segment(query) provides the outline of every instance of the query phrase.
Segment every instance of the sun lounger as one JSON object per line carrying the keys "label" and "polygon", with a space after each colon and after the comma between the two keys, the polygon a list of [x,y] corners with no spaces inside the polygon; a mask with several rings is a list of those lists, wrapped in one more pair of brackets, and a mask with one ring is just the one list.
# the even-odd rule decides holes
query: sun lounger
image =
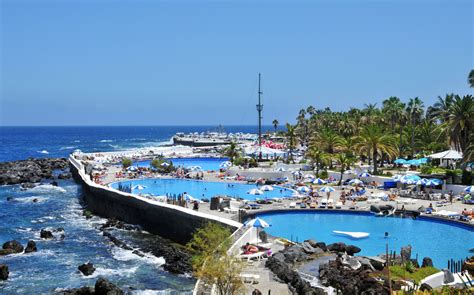
{"label": "sun lounger", "polygon": [[334,201],[333,199],[329,199],[327,202],[327,208],[330,209],[334,207]]}
{"label": "sun lounger", "polygon": [[289,204],[289,208],[296,208],[296,202],[292,202]]}
{"label": "sun lounger", "polygon": [[341,209],[343,205],[342,202],[338,201],[335,206],[336,209]]}
{"label": "sun lounger", "polygon": [[317,208],[317,203],[313,202],[308,206],[313,209]]}

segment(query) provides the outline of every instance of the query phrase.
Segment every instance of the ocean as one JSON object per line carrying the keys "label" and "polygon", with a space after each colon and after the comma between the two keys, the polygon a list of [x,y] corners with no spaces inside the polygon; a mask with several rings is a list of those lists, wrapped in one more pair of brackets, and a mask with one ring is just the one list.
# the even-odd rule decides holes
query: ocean
{"label": "ocean", "polygon": [[[59,180],[59,188],[48,184],[22,191],[20,186],[0,186],[0,243],[15,239],[25,245],[29,239],[37,242],[38,252],[27,254],[17,254],[1,257],[0,262],[9,265],[10,277],[6,282],[0,282],[0,294],[49,294],[61,289],[93,285],[98,276],[102,276],[133,294],[191,294],[195,281],[191,276],[170,274],[162,269],[163,259],[149,254],[145,257],[139,257],[130,251],[115,247],[97,228],[106,221],[98,216],[87,220],[82,214],[82,207],[80,203],[81,189],[73,180]],[[157,146],[170,143],[171,136],[178,132],[195,132],[216,131],[217,127],[207,126],[174,126],[98,127],[0,127],[0,162],[43,157],[66,157],[77,148],[85,152],[104,151],[113,151],[137,147]],[[152,236],[145,234],[116,230],[114,234],[128,244],[135,248],[139,248]],[[65,239],[41,240],[38,234],[42,228],[52,229],[63,228],[65,232]],[[92,277],[84,277],[77,269],[78,265],[91,261],[97,269]],[[232,126],[224,128],[226,132],[256,133],[256,126]],[[264,130],[273,130],[273,126],[265,126]],[[8,196],[14,200],[7,200]]]}

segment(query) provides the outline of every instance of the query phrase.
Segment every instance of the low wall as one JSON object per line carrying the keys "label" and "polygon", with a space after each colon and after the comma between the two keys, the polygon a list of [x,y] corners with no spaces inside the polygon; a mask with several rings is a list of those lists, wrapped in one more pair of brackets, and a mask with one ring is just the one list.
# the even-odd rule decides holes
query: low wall
{"label": "low wall", "polygon": [[182,207],[154,201],[149,199],[123,192],[97,184],[90,180],[89,176],[84,173],[84,166],[78,161],[71,156],[69,160],[72,174],[77,181],[81,183],[84,189],[84,197],[90,211],[100,216],[109,218],[114,217],[124,221],[128,223],[140,225],[144,230],[182,244],[184,244],[190,240],[194,231],[207,222],[217,222],[229,228],[232,232],[241,227],[242,224],[231,220],[203,213]]}

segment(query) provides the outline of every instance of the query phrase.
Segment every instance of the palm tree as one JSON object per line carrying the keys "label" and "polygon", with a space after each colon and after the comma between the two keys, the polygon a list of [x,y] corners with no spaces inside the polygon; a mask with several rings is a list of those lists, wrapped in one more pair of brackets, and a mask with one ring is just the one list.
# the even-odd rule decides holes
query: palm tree
{"label": "palm tree", "polygon": [[415,125],[419,122],[421,121],[423,115],[424,109],[424,105],[422,101],[417,97],[410,99],[407,106],[407,112],[412,126],[411,139],[411,153],[413,158],[414,153],[415,137]]}
{"label": "palm tree", "polygon": [[474,87],[474,70],[471,70],[468,77],[468,82],[470,86],[470,87]]}
{"label": "palm tree", "polygon": [[275,119],[272,121],[272,125],[273,123],[275,134],[277,131],[277,129],[279,122],[277,119]]}
{"label": "palm tree", "polygon": [[463,153],[463,162],[466,163],[474,162],[474,134],[471,134],[469,144]]}
{"label": "palm tree", "polygon": [[387,154],[390,157],[394,157],[397,153],[396,144],[396,140],[394,136],[385,132],[382,126],[373,124],[366,126],[362,129],[361,134],[354,139],[355,143],[355,148],[364,153],[365,152],[370,155],[371,153],[374,167],[373,173],[377,175],[377,160],[379,155]]}
{"label": "palm tree", "polygon": [[474,128],[474,99],[472,95],[467,95],[461,98],[460,96],[456,95],[444,114],[445,122],[441,126],[445,131],[449,139],[449,143],[453,145],[458,150],[464,152],[469,143],[469,138]]}
{"label": "palm tree", "polygon": [[240,156],[240,149],[236,142],[232,141],[230,144],[224,151],[225,156],[227,156],[228,157],[230,162],[234,164],[234,160]]}
{"label": "palm tree", "polygon": [[296,147],[297,142],[295,141],[297,140],[296,137],[295,127],[288,123],[286,123],[287,132],[286,135],[287,145],[289,156],[289,160],[291,160],[294,164],[293,153],[293,152]]}
{"label": "palm tree", "polygon": [[316,177],[319,177],[319,171],[322,166],[326,163],[329,158],[329,155],[325,153],[318,148],[313,146],[312,146],[307,150],[306,154],[307,156],[311,161],[316,169]]}
{"label": "palm tree", "polygon": [[356,160],[352,157],[351,157],[345,153],[341,153],[337,154],[335,159],[340,166],[340,177],[338,185],[341,185],[344,171],[348,169],[350,169],[350,167],[355,161]]}
{"label": "palm tree", "polygon": [[332,154],[341,146],[341,142],[342,138],[335,132],[331,129],[327,128],[324,128],[313,137],[313,141],[312,144],[315,145],[319,146],[326,152]]}
{"label": "palm tree", "polygon": [[405,106],[398,97],[393,96],[383,101],[383,107],[382,111],[389,117],[390,121],[391,129],[392,133],[395,133],[395,127],[400,121],[403,115],[403,113]]}

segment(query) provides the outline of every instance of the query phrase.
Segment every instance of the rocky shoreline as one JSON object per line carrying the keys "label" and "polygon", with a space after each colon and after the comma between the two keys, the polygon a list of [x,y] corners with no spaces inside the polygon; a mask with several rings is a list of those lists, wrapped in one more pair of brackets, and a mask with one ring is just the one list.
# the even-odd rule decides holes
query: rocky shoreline
{"label": "rocky shoreline", "polygon": [[126,250],[133,250],[133,254],[143,257],[146,253],[150,253],[156,257],[163,257],[165,261],[163,267],[165,271],[176,274],[188,274],[192,273],[192,267],[190,262],[191,256],[189,252],[184,249],[184,247],[180,247],[165,239],[156,235],[149,235],[148,240],[142,245],[140,245],[140,250],[131,247],[113,235],[111,229],[116,229],[140,232],[140,228],[134,225],[129,225],[117,219],[108,219],[106,223],[99,228],[103,232],[103,236],[107,237],[114,245]]}
{"label": "rocky shoreline", "polygon": [[353,255],[361,251],[361,249],[355,246],[342,243],[336,243],[327,245],[323,242],[317,242],[313,240],[308,240],[300,244],[291,245],[284,250],[275,254],[267,260],[265,266],[269,269],[282,281],[288,284],[291,290],[298,294],[326,294],[322,287],[312,286],[297,269],[306,263],[323,258],[324,262],[319,265],[319,279],[322,286],[335,288],[343,294],[388,294],[388,288],[370,276],[370,273],[383,269],[384,265],[379,261],[366,257]]}
{"label": "rocky shoreline", "polygon": [[[35,183],[38,183],[46,179],[51,180],[56,179],[67,179],[71,178],[71,174],[69,171],[69,164],[67,158],[45,158],[37,159],[29,158],[31,159],[8,162],[0,162],[0,185],[7,185],[24,184],[26,188],[33,187]],[[55,177],[55,171],[60,171]]]}

